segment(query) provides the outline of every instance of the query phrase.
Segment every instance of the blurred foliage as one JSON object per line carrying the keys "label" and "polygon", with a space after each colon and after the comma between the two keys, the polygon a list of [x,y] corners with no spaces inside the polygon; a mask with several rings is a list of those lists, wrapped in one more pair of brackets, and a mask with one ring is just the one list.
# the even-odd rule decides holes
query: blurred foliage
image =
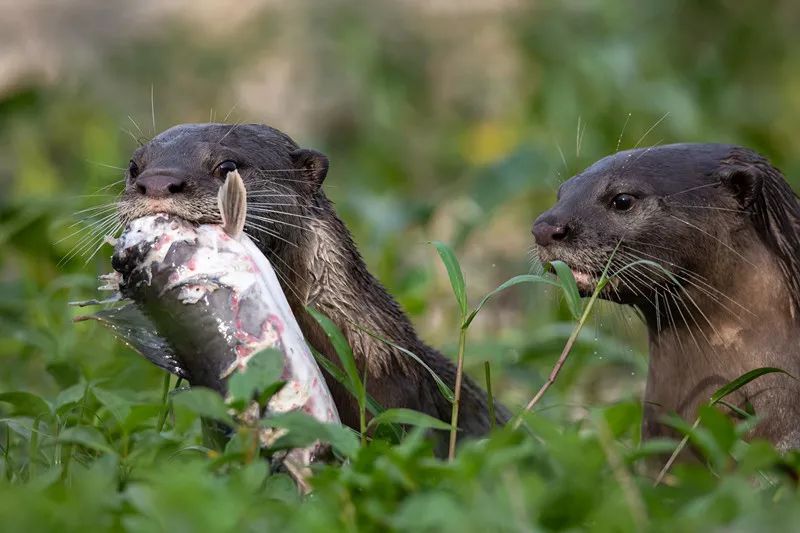
{"label": "blurred foliage", "polygon": [[[687,140],[741,143],[765,153],[799,185],[800,55],[792,37],[800,19],[800,6],[790,1],[496,2],[377,2],[337,1],[257,4],[227,32],[224,19],[202,26],[185,17],[168,17],[125,37],[90,43],[97,61],[71,60],[66,44],[56,79],[23,78],[0,96],[0,394],[23,391],[0,402],[0,514],[11,529],[217,530],[281,528],[305,531],[320,529],[511,530],[562,529],[748,530],[789,527],[800,519],[795,485],[797,457],[780,458],[766,443],[744,444],[731,424],[711,410],[691,435],[704,461],[674,468],[664,485],[653,488],[644,466],[648,455],[672,451],[676,443],[638,444],[639,397],[646,368],[644,330],[632,315],[608,304],[598,306],[556,384],[527,423],[532,433],[500,431],[486,441],[464,444],[452,465],[434,460],[424,439],[414,432],[398,445],[376,441],[359,450],[345,467],[325,467],[315,478],[316,493],[302,502],[287,477],[268,474],[264,461],[223,461],[203,448],[197,413],[176,408],[159,432],[161,373],[94,325],[71,323],[78,312],[67,303],[95,295],[96,276],[109,270],[108,249],[68,256],[82,245],[79,221],[91,223],[91,207],[112,202],[135,139],[183,121],[265,121],[329,155],[333,164],[325,187],[352,231],[370,267],[409,312],[425,338],[454,355],[460,323],[445,271],[427,241],[440,240],[454,244],[473,304],[508,277],[530,272],[530,222],[553,201],[557,183],[615,149]],[[496,393],[513,408],[525,403],[540,386],[574,326],[559,291],[520,285],[497,296],[471,325],[465,355],[467,370],[479,377],[485,360],[491,361]],[[54,26],[78,35],[94,22],[88,15],[79,26]]]}

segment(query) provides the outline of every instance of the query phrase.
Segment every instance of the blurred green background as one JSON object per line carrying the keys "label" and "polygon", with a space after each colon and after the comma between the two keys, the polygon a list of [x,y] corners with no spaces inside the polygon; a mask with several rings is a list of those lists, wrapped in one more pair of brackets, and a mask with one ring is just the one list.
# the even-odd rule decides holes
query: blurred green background
{"label": "blurred green background", "polygon": [[[800,25],[800,4],[794,1],[523,1],[507,0],[303,1],[249,0],[237,2],[143,1],[36,1],[0,5],[0,391],[27,390],[54,399],[75,384],[91,382],[130,398],[159,399],[163,375],[94,324],[73,324],[70,301],[96,296],[97,275],[110,270],[108,246],[93,256],[78,230],[95,220],[88,208],[113,202],[135,141],[177,123],[215,120],[264,122],[329,155],[332,165],[325,185],[372,270],[404,306],[426,340],[453,355],[457,336],[457,310],[445,272],[428,240],[452,243],[461,261],[472,303],[506,279],[538,268],[531,260],[530,223],[554,201],[557,184],[617,148],[687,141],[739,143],[764,152],[796,185],[800,170],[800,52],[795,31]],[[471,326],[466,355],[468,370],[482,380],[483,361],[491,361],[497,394],[513,408],[523,404],[541,384],[574,325],[557,292],[520,285],[491,303]],[[584,417],[582,407],[640,398],[646,367],[646,332],[632,313],[613,305],[599,305],[562,377],[544,402],[555,420]]]}
{"label": "blurred green background", "polygon": [[[69,255],[89,242],[72,233],[95,220],[84,209],[112,202],[135,140],[178,123],[217,120],[264,122],[331,156],[331,170],[325,186],[354,235],[370,268],[409,311],[425,339],[453,354],[457,330],[456,309],[444,271],[426,240],[451,242],[461,259],[473,302],[508,277],[532,270],[530,222],[553,201],[557,184],[598,158],[621,148],[682,141],[738,142],[764,152],[790,177],[799,175],[800,57],[794,34],[800,11],[796,2],[592,2],[440,1],[370,2],[283,2],[250,0],[232,5],[221,2],[87,2],[4,4],[0,33],[0,270],[0,390],[24,389],[50,395],[82,378],[110,380],[136,391],[157,391],[160,375],[94,324],[73,325],[67,301],[94,296],[95,276],[109,270],[109,248]],[[466,360],[472,372],[492,361],[503,399],[519,406],[540,383],[572,326],[557,294],[523,286],[501,296],[471,328]],[[582,364],[570,364],[559,386],[573,404],[604,402],[639,395],[645,366],[643,328],[630,313],[609,305],[599,308],[579,347]]]}

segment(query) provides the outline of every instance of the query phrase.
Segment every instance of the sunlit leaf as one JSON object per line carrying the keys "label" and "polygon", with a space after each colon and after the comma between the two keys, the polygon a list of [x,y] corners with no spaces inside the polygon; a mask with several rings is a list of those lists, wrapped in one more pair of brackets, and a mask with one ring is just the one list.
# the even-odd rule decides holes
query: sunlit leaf
{"label": "sunlit leaf", "polygon": [[467,316],[467,300],[465,284],[465,280],[459,263],[452,249],[445,243],[438,241],[433,241],[431,244],[435,246],[438,253],[447,270],[448,276],[461,313],[462,318]]}
{"label": "sunlit leaf", "polygon": [[461,327],[468,327],[481,309],[488,301],[501,292],[513,286],[524,283],[543,283],[558,287],[563,286],[547,277],[536,275],[518,275],[508,280],[486,295],[472,312],[468,316]]}
{"label": "sunlit leaf", "polygon": [[567,264],[561,261],[554,261],[549,264],[551,264],[561,282],[561,286],[566,299],[568,308],[573,318],[577,320],[580,316],[581,310],[580,294],[572,271]]}
{"label": "sunlit leaf", "polygon": [[714,405],[722,399],[756,379],[764,375],[772,373],[782,373],[794,379],[788,372],[779,368],[771,367],[762,367],[747,372],[720,388],[711,395],[709,405]]}

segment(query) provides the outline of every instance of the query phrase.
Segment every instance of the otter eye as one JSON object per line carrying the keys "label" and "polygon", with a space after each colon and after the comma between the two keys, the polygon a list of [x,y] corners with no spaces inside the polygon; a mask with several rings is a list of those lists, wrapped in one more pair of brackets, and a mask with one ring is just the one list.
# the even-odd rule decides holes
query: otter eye
{"label": "otter eye", "polygon": [[629,194],[623,194],[619,194],[612,199],[611,206],[614,209],[618,211],[627,211],[631,209],[635,200],[635,197]]}
{"label": "otter eye", "polygon": [[217,178],[224,179],[226,178],[228,173],[237,170],[237,163],[231,160],[226,160],[219,164],[215,169],[214,173]]}
{"label": "otter eye", "polygon": [[139,173],[139,168],[135,161],[131,160],[130,159],[128,169],[129,175],[131,179],[135,179],[136,177]]}

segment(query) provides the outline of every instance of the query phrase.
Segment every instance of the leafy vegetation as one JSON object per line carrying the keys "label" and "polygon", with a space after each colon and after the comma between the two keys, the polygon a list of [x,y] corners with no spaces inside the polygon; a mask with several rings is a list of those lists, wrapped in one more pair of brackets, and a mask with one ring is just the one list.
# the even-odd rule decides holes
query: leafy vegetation
{"label": "leafy vegetation", "polygon": [[[798,454],[779,455],[768,443],[741,439],[755,418],[744,410],[735,422],[720,413],[727,389],[719,390],[695,421],[671,420],[686,441],[639,441],[641,387],[646,370],[644,330],[632,315],[599,300],[579,301],[568,272],[554,264],[555,276],[531,270],[529,223],[552,202],[559,181],[619,147],[683,141],[736,142],[763,151],[792,179],[800,175],[800,137],[796,133],[800,55],[790,45],[800,10],[792,1],[766,2],[538,2],[533,6],[428,10],[413,3],[375,2],[371,10],[349,1],[256,8],[241,20],[227,17],[224,33],[187,18],[165,18],[113,43],[86,29],[108,22],[85,13],[80,26],[54,21],[53,39],[82,34],[96,53],[95,64],[66,52],[52,77],[22,79],[0,92],[0,458],[0,514],[9,530],[354,530],[509,531],[586,529],[676,531],[793,529],[800,518],[796,480],[800,471]],[[185,391],[95,324],[71,322],[78,313],[68,302],[96,296],[97,276],[109,270],[108,251],[76,221],[101,227],[120,186],[118,181],[135,141],[174,123],[224,118],[230,109],[230,121],[266,121],[332,157],[326,186],[372,270],[401,302],[427,340],[463,362],[463,370],[484,382],[489,368],[493,394],[519,414],[545,384],[560,354],[566,358],[561,371],[517,427],[499,428],[486,440],[459,443],[453,461],[435,459],[424,432],[445,427],[412,411],[384,411],[365,393],[357,372],[338,371],[365,411],[362,433],[318,424],[306,417],[289,415],[264,422],[290,430],[280,447],[322,439],[332,443],[340,462],[318,468],[311,497],[301,497],[286,474],[272,472],[253,447],[255,428],[238,423],[220,398],[204,390]],[[267,368],[236,383],[237,396],[270,392],[274,374]],[[202,417],[231,426],[228,443],[217,439]],[[658,479],[669,457],[678,450],[694,460],[671,464]]]}

